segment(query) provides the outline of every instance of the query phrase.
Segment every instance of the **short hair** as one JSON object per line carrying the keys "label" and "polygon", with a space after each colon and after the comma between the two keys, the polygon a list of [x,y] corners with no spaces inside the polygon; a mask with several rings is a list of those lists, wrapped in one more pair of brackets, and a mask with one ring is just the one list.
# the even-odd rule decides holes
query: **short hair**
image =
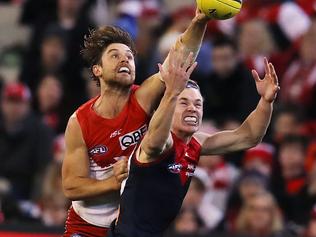
{"label": "short hair", "polygon": [[280,147],[282,147],[292,145],[297,145],[301,146],[305,153],[306,153],[306,151],[308,144],[309,141],[307,137],[300,135],[286,135],[280,145]]}
{"label": "short hair", "polygon": [[238,51],[238,48],[236,43],[232,38],[227,36],[222,35],[217,37],[212,41],[212,44],[213,48],[216,48],[228,46],[232,48],[234,51]]}
{"label": "short hair", "polygon": [[200,88],[196,82],[190,79],[187,81],[186,88],[192,88],[196,89],[200,91]]}
{"label": "short hair", "polygon": [[305,115],[303,111],[299,106],[292,104],[284,104],[280,103],[277,105],[276,106],[274,114],[274,121],[279,115],[284,114],[288,114],[292,115],[296,122],[300,122],[304,121]]}
{"label": "short hair", "polygon": [[270,218],[271,224],[270,222],[269,230],[267,230],[268,234],[277,233],[281,231],[284,227],[284,225],[283,218],[278,205],[273,194],[267,191],[263,191],[252,195],[245,203],[243,203],[242,207],[236,219],[236,231],[241,234],[247,234],[249,231],[249,218],[247,214],[249,211],[249,204],[252,200],[262,198],[266,198],[270,200],[271,208],[271,214]]}
{"label": "short hair", "polygon": [[95,76],[92,71],[93,65],[101,64],[101,59],[103,53],[110,44],[115,43],[119,43],[127,45],[131,50],[134,56],[136,55],[136,50],[135,45],[129,33],[118,27],[112,26],[104,26],[106,27],[101,27],[97,29],[90,30],[89,35],[85,35],[84,40],[84,46],[81,52],[83,58],[87,63],[90,69],[92,79],[96,81],[99,86],[99,78]]}

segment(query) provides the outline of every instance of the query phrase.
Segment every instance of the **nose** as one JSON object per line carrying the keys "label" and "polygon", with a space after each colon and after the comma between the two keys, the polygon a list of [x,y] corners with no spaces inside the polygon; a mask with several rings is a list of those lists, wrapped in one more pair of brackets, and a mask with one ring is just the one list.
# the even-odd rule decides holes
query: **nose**
{"label": "nose", "polygon": [[120,61],[123,62],[128,62],[129,61],[127,56],[126,55],[122,55],[120,58]]}
{"label": "nose", "polygon": [[196,110],[196,106],[195,108],[194,104],[189,104],[187,108],[187,110],[191,112],[195,112]]}

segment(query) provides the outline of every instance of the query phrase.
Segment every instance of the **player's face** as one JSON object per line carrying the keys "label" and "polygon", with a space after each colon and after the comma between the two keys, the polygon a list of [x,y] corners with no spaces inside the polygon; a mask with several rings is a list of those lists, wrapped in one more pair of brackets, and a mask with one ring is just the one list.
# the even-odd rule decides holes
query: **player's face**
{"label": "player's face", "polygon": [[227,45],[219,47],[214,47],[212,51],[212,55],[213,71],[217,73],[220,77],[225,78],[231,75],[235,69],[235,68],[237,64],[237,56],[234,50],[231,46]]}
{"label": "player's face", "polygon": [[180,95],[177,101],[173,122],[172,130],[177,134],[184,136],[191,136],[194,132],[198,131],[202,121],[203,111],[203,99],[198,89],[190,88],[186,88]]}
{"label": "player's face", "polygon": [[135,65],[134,56],[132,52],[128,46],[124,44],[118,43],[114,43],[109,45],[105,51],[102,56],[102,74],[101,78],[106,82],[110,82],[124,86],[132,85],[135,79]]}

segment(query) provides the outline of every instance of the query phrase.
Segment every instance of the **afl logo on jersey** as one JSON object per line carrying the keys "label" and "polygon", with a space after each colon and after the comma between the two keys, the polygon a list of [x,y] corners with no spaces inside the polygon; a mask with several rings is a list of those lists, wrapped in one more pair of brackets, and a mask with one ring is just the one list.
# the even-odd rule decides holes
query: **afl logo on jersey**
{"label": "afl logo on jersey", "polygon": [[102,145],[98,145],[94,147],[95,148],[90,149],[88,153],[89,153],[90,157],[96,156],[104,154],[108,151],[108,148],[106,146]]}
{"label": "afl logo on jersey", "polygon": [[129,147],[138,143],[144,135],[146,133],[147,129],[147,125],[146,124],[144,125],[138,129],[129,133],[119,137],[120,145],[122,150],[126,150]]}
{"label": "afl logo on jersey", "polygon": [[176,174],[180,173],[182,168],[182,166],[183,165],[179,164],[173,163],[175,164],[169,164],[168,167],[169,172]]}

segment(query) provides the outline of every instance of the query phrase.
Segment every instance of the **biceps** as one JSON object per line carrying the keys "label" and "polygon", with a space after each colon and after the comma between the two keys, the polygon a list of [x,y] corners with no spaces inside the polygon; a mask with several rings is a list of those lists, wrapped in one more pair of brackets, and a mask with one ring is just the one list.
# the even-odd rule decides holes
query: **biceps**
{"label": "biceps", "polygon": [[62,168],[62,176],[63,180],[68,180],[66,179],[72,180],[73,178],[80,177],[88,177],[89,175],[89,165],[88,156],[82,150],[78,150],[70,153],[66,153]]}
{"label": "biceps", "polygon": [[240,137],[238,135],[235,131],[225,131],[216,134],[207,138],[203,144],[201,154],[203,155],[207,155],[224,154],[230,152],[236,151],[242,149],[242,145],[240,141]]}

